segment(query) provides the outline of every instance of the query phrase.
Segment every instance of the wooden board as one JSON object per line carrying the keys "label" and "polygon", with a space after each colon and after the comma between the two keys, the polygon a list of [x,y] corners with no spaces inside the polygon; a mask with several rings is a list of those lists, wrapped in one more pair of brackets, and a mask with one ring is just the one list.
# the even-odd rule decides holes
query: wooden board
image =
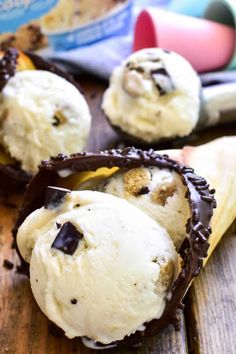
{"label": "wooden board", "polygon": [[236,352],[236,256],[236,222],[228,231],[221,242],[218,246],[200,277],[195,280],[186,298],[186,304],[185,315],[188,331],[189,348],[192,353],[223,354],[235,354]]}
{"label": "wooden board", "polygon": [[[143,346],[131,351],[140,354],[183,354],[192,353],[197,354],[202,353],[219,354],[223,353],[236,354],[236,291],[235,287],[236,281],[236,256],[236,244],[232,228],[216,251],[203,273],[194,283],[189,292],[186,309],[182,317],[181,329],[178,333],[171,327],[165,329],[159,336],[145,341]],[[16,274],[14,270],[8,270],[0,266],[0,353],[17,354],[44,354],[97,353],[82,346],[78,340],[70,340],[53,336],[49,331],[48,322],[37,306],[32,296],[28,279],[22,275]],[[121,142],[106,121],[100,109],[101,97],[105,84],[92,78],[83,78],[82,83],[87,98],[90,104],[93,116],[93,126],[87,149],[95,151],[116,146]],[[2,265],[4,259],[12,260],[15,265],[18,261],[17,257],[11,247],[11,229],[17,214],[16,206],[20,204],[22,196],[15,196],[7,200],[2,200],[0,204],[0,265]],[[228,126],[222,132],[222,128],[204,132],[191,138],[191,142],[195,144],[209,140],[213,136],[236,134],[236,127]],[[112,353],[121,354],[130,353],[130,349],[115,349]]]}

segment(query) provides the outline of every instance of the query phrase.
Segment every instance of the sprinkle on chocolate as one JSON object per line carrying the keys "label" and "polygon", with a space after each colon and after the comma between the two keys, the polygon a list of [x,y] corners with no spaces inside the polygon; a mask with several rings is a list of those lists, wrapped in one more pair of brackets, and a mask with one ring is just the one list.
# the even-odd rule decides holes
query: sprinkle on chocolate
{"label": "sprinkle on chocolate", "polygon": [[61,251],[66,254],[71,255],[73,255],[76,250],[78,246],[79,240],[83,238],[83,236],[71,222],[66,222],[61,228],[54,241],[51,247]]}
{"label": "sprinkle on chocolate", "polygon": [[[209,244],[208,240],[211,233],[210,223],[216,203],[213,192],[207,185],[207,181],[195,174],[194,170],[170,158],[166,155],[162,155],[158,154],[152,149],[145,151],[133,148],[107,150],[97,153],[83,152],[69,157],[61,155],[57,157],[45,162],[39,166],[39,171],[31,182],[27,190],[24,204],[13,233],[16,238],[18,228],[30,213],[43,204],[42,195],[46,193],[49,180],[51,185],[63,185],[65,178],[60,177],[60,171],[65,169],[71,171],[71,174],[84,171],[95,171],[99,168],[104,167],[110,168],[115,167],[128,170],[133,168],[139,169],[143,167],[156,167],[173,171],[180,175],[183,183],[187,189],[186,199],[188,198],[190,209],[190,217],[187,221],[186,226],[187,237],[182,244],[179,252],[182,258],[182,268],[176,280],[170,290],[170,296],[166,301],[166,306],[161,318],[153,320],[145,324],[145,331],[138,331],[121,341],[112,343],[113,346],[126,345],[133,345],[139,342],[145,336],[152,336],[158,333],[166,326],[172,322],[176,329],[179,327],[180,315],[180,310],[183,298],[193,278],[197,276],[201,270],[203,265],[203,260],[207,255]],[[81,236],[75,238],[77,243]],[[37,192],[40,185],[40,196]],[[199,186],[207,187],[199,190]]]}
{"label": "sprinkle on chocolate", "polygon": [[151,71],[151,76],[161,96],[171,92],[175,90],[175,88],[174,83],[173,83],[169,74],[165,68],[160,68]]}
{"label": "sprinkle on chocolate", "polygon": [[45,198],[44,207],[47,209],[52,209],[56,208],[63,203],[65,195],[71,192],[70,190],[57,187],[49,186],[48,185]]}
{"label": "sprinkle on chocolate", "polygon": [[12,270],[14,266],[14,264],[10,261],[6,259],[5,259],[3,263],[3,267],[9,270]]}
{"label": "sprinkle on chocolate", "polygon": [[2,91],[2,90],[12,76],[14,76],[15,72],[16,72],[17,60],[19,53],[17,49],[13,48],[10,48],[5,51],[3,56],[0,60],[0,91]]}
{"label": "sprinkle on chocolate", "polygon": [[71,304],[74,304],[72,305],[77,304],[77,299],[73,298],[72,300],[71,298]]}

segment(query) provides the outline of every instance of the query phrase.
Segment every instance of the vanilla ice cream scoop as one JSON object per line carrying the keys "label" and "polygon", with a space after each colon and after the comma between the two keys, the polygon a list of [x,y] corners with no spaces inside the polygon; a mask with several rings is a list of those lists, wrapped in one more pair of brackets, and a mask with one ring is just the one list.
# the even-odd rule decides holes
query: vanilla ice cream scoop
{"label": "vanilla ice cream scoop", "polygon": [[108,119],[113,126],[119,128],[123,133],[147,143],[157,142],[160,138],[181,137],[188,135],[197,124],[200,110],[200,91],[201,87],[200,80],[197,74],[188,62],[178,54],[158,48],[150,48],[141,50],[133,54],[118,67],[114,70],[110,80],[110,85],[104,95],[102,107]]}
{"label": "vanilla ice cream scoop", "polygon": [[78,188],[81,190],[85,189],[98,190],[125,199],[143,211],[156,221],[167,230],[173,241],[177,249],[179,248],[186,236],[186,221],[190,216],[190,209],[188,201],[186,197],[187,188],[184,186],[180,176],[176,172],[165,169],[160,169],[157,167],[140,167],[131,169],[122,169],[115,173],[110,177],[105,179],[101,178],[95,178],[81,184]]}
{"label": "vanilla ice cream scoop", "polygon": [[61,77],[48,71],[38,70],[26,70],[17,72],[8,81],[0,94],[0,142],[13,158],[20,162],[23,170],[31,173],[35,172],[41,160],[47,159],[60,153],[70,154],[82,150],[86,143],[90,129],[91,119],[88,106],[83,96],[73,84]]}
{"label": "vanilla ice cream scoop", "polygon": [[77,191],[73,192],[55,187],[48,187],[44,207],[36,210],[28,216],[18,230],[17,239],[19,250],[24,259],[30,264],[30,282],[35,299],[46,316],[64,331],[69,338],[84,336],[96,342],[106,344],[121,340],[125,337],[137,331],[141,331],[145,328],[145,324],[155,318],[160,318],[165,308],[168,291],[173,283],[178,268],[177,263],[178,258],[173,243],[166,230],[139,209],[122,199],[103,193],[92,191]]}

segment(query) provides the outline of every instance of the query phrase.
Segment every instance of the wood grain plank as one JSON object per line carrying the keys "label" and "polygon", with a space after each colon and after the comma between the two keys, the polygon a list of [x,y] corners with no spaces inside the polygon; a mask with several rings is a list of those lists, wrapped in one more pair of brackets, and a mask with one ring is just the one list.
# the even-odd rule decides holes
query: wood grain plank
{"label": "wood grain plank", "polygon": [[236,354],[236,221],[225,235],[213,254],[209,262],[199,278],[195,279],[186,300],[186,309],[185,311],[190,352],[194,354]]}
{"label": "wood grain plank", "polygon": [[[70,353],[82,354],[97,353],[86,348],[76,340],[70,340],[64,337],[56,337],[49,331],[47,318],[41,313],[32,296],[28,279],[22,275],[16,274],[14,270],[7,270],[1,266],[4,259],[12,260],[16,265],[17,261],[17,257],[11,248],[11,230],[18,210],[12,208],[6,207],[2,201],[0,204],[0,311],[0,354],[72,354]],[[86,97],[90,104],[93,117],[92,131],[87,148],[93,151],[97,151],[107,148],[111,148],[117,145],[119,140],[106,121],[104,116],[101,111],[100,106],[101,99],[105,86],[103,82],[86,78],[82,82],[86,95]],[[187,345],[184,319],[182,316],[181,328],[180,332],[176,332],[172,327],[167,328],[158,336],[151,339],[147,339],[142,347],[131,351],[140,354],[152,354],[156,353],[163,354],[187,354]],[[111,352],[118,354],[124,354],[131,352],[127,349],[118,349]],[[14,199],[14,202],[19,203],[21,196]],[[105,354],[112,351],[104,351]]]}

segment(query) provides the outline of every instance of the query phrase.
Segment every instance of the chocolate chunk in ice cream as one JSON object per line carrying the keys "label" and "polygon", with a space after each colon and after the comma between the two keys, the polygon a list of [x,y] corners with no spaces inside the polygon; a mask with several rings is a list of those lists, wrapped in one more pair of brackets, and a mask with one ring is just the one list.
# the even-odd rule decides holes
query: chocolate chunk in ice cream
{"label": "chocolate chunk in ice cream", "polygon": [[51,247],[61,251],[66,254],[73,255],[77,248],[79,243],[79,240],[83,238],[83,234],[79,232],[75,226],[70,222],[65,222],[67,223],[63,224],[53,243]]}
{"label": "chocolate chunk in ice cream", "polygon": [[61,204],[63,203],[63,200],[66,194],[70,193],[70,190],[62,188],[50,186],[48,186],[46,194],[45,199],[44,207],[47,209],[51,209],[56,208]]}

